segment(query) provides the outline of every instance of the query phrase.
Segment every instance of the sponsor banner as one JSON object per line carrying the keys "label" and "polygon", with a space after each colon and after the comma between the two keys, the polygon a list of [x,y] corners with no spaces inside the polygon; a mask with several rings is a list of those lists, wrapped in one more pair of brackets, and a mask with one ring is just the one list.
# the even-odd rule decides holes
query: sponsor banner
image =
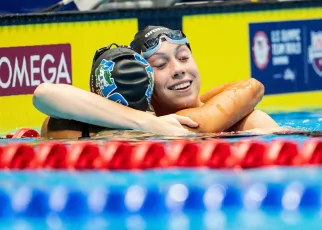
{"label": "sponsor banner", "polygon": [[37,86],[42,83],[57,83],[72,84],[71,48],[70,44],[59,44],[55,45],[50,45],[28,46],[0,48],[0,96],[20,95],[27,94],[32,94]]}
{"label": "sponsor banner", "polygon": [[298,21],[273,22],[265,23],[251,23],[249,26],[251,75],[261,81],[265,86],[266,94],[291,93],[296,92],[307,91],[322,90],[322,20],[302,20]]}
{"label": "sponsor banner", "polygon": [[[15,25],[0,26],[0,32],[1,36],[0,43],[0,106],[1,110],[6,112],[0,112],[0,135],[4,133],[11,132],[19,128],[24,127],[40,128],[46,116],[35,108],[32,101],[32,94],[37,86],[43,82],[62,83],[71,84],[81,89],[89,91],[89,81],[91,68],[94,54],[96,50],[108,45],[113,42],[121,44],[129,44],[138,27],[137,19],[127,19],[72,22],[58,22],[64,16],[60,15],[55,15],[55,22],[43,24]],[[26,19],[26,24],[30,21]]]}
{"label": "sponsor banner", "polygon": [[[291,10],[271,10],[247,12],[234,12],[226,14],[191,15],[183,17],[183,30],[189,39],[194,57],[198,65],[202,80],[201,91],[203,93],[217,85],[231,81],[235,81],[252,77],[262,80],[266,88],[265,94],[288,92],[295,92],[293,88],[297,89],[294,83],[282,81],[281,86],[272,86],[271,78],[266,78],[264,72],[268,70],[272,64],[272,52],[271,48],[267,54],[270,59],[270,63],[265,63],[265,59],[257,61],[259,68],[255,65],[252,52],[252,44],[256,32],[263,30],[268,38],[269,45],[271,46],[270,34],[268,34],[262,25],[266,26],[267,22],[274,24],[278,28],[283,29],[284,23],[280,22],[295,20],[296,27],[288,27],[288,29],[302,28],[302,24],[312,20],[312,28],[317,31],[316,26],[319,26],[320,20],[322,13],[322,7],[315,7],[302,9],[295,8]],[[302,43],[305,38],[301,37],[301,41],[297,41],[296,34],[292,34],[293,37],[284,38],[290,40],[288,42],[289,61],[293,63],[299,61],[303,67],[304,59],[303,53],[298,55],[299,49],[299,42]],[[291,71],[286,71],[286,78],[292,79],[292,68]],[[313,103],[322,105],[322,101],[312,100],[306,103]],[[278,105],[280,100],[273,99],[271,106]],[[258,33],[256,39],[265,39],[265,35]],[[303,71],[301,66],[295,66],[297,71]],[[310,46],[310,38],[306,37],[307,46]],[[254,75],[254,71],[251,67],[256,68],[257,72]],[[314,84],[310,78],[310,84],[314,86]],[[261,70],[265,65],[267,65],[265,70]],[[299,102],[291,101],[294,105]],[[307,30],[307,36],[311,36]],[[288,31],[290,36],[292,31]],[[278,62],[284,60],[274,60]],[[285,82],[284,86],[287,91],[282,87]],[[308,64],[307,67],[313,67]],[[299,32],[295,30],[293,33]],[[302,56],[302,60],[299,56]]]}

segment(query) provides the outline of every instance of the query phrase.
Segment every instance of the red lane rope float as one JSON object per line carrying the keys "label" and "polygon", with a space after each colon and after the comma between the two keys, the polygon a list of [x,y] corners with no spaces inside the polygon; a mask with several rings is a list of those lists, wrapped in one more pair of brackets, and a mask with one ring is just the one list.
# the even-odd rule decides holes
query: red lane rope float
{"label": "red lane rope float", "polygon": [[302,156],[303,158],[303,162],[304,164],[317,165],[322,165],[322,139],[319,140],[315,139],[310,139],[304,143],[301,149]]}
{"label": "red lane rope float", "polygon": [[0,169],[3,169],[2,164],[2,160],[4,152],[4,147],[2,146],[0,146]]}
{"label": "red lane rope float", "polygon": [[23,144],[19,143],[14,143],[16,144],[10,144],[4,147],[3,148],[0,157],[0,168],[3,169],[31,169],[35,168],[34,161],[35,156],[35,152],[32,146],[30,145]]}
{"label": "red lane rope float", "polygon": [[42,168],[55,169],[66,169],[67,167],[67,163],[68,151],[66,145],[65,145],[61,143],[51,142],[47,142],[49,143],[44,143],[38,146],[38,148],[35,161],[36,161],[36,167],[40,169]]}
{"label": "red lane rope float", "polygon": [[110,141],[112,142],[107,142],[104,146],[104,147],[98,160],[95,165],[97,169],[123,170],[128,170],[132,169],[132,145],[126,142],[116,141]]}
{"label": "red lane rope float", "polygon": [[268,159],[268,161],[270,165],[283,166],[292,166],[301,165],[303,160],[298,150],[297,145],[295,142],[284,140],[275,140],[277,141],[273,141],[267,145],[266,150],[266,155]]}
{"label": "red lane rope float", "polygon": [[7,133],[6,138],[39,138],[40,136],[40,135],[36,130],[27,128],[22,128],[18,130],[13,134],[8,134]]}
{"label": "red lane rope float", "polygon": [[237,163],[237,159],[231,152],[231,147],[230,143],[221,141],[214,140],[210,140],[202,143],[199,148],[198,157],[198,165],[210,167],[208,168],[231,168],[235,167],[238,162]]}
{"label": "red lane rope float", "polygon": [[96,167],[96,160],[100,159],[100,153],[99,148],[96,144],[89,142],[77,142],[73,144],[72,144],[70,148],[68,149],[67,162],[67,169],[84,170],[95,169]]}
{"label": "red lane rope float", "polygon": [[164,146],[163,144],[155,142],[144,142],[136,144],[132,150],[132,168],[135,169],[143,169],[162,168],[168,168],[170,165],[169,159],[165,151]]}
{"label": "red lane rope float", "polygon": [[122,141],[116,141],[106,142],[101,150],[98,145],[93,142],[76,142],[69,147],[60,142],[46,142],[34,148],[26,143],[16,143],[5,146],[0,146],[0,169],[39,169],[43,168],[84,170],[89,169],[114,170],[132,170],[175,167],[197,167],[220,168],[229,168],[240,167],[245,169],[268,166],[277,166],[322,165],[322,139],[309,139],[303,145],[300,151],[296,142],[285,140],[279,140],[273,141],[267,144],[257,141],[241,141],[234,144],[227,142],[215,140],[210,140],[199,143],[185,140],[174,141],[167,144],[159,142],[154,142],[144,141],[133,144]]}
{"label": "red lane rope float", "polygon": [[203,166],[198,164],[203,161],[199,159],[197,159],[201,156],[198,154],[199,148],[197,144],[197,143],[192,142],[184,140],[177,140],[179,141],[174,141],[171,143],[167,152],[167,156],[169,157],[170,163],[172,166],[183,167],[194,167]]}
{"label": "red lane rope float", "polygon": [[249,141],[242,141],[238,142],[235,150],[235,154],[238,159],[238,160],[237,164],[242,168],[253,168],[262,167],[270,164],[266,156],[265,149],[266,151],[266,146],[265,144],[261,142]]}

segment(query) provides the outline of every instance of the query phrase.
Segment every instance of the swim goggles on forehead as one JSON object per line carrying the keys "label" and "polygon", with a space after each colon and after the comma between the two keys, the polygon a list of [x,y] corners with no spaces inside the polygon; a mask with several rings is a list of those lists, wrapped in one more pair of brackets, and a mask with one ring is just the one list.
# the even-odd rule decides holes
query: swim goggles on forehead
{"label": "swim goggles on forehead", "polygon": [[172,31],[163,33],[154,38],[151,38],[147,40],[144,44],[142,48],[142,53],[141,53],[144,58],[148,58],[154,54],[161,46],[162,42],[167,40],[167,41],[171,43],[180,45],[189,44],[188,41],[188,40],[184,34],[180,31],[178,30],[174,30]]}

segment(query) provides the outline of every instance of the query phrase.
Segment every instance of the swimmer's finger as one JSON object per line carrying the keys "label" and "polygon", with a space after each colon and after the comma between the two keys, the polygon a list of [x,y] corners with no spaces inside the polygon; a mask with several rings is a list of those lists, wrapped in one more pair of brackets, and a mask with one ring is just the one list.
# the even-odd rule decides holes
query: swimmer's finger
{"label": "swimmer's finger", "polygon": [[170,134],[170,135],[175,136],[185,136],[189,134],[190,132],[187,130],[183,128],[178,128],[177,130]]}
{"label": "swimmer's finger", "polygon": [[192,128],[196,128],[199,127],[199,124],[191,119],[191,118],[179,115],[176,115],[176,119],[181,123],[179,124],[186,125]]}

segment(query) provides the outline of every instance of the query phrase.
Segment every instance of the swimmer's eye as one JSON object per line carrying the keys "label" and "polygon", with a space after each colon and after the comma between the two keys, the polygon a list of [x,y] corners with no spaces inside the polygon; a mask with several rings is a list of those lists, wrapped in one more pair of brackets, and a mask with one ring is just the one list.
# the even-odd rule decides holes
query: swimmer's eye
{"label": "swimmer's eye", "polygon": [[184,56],[186,57],[180,57],[179,60],[184,62],[188,60],[189,58],[189,56]]}
{"label": "swimmer's eye", "polygon": [[166,63],[156,66],[154,66],[158,69],[163,69],[166,65]]}

